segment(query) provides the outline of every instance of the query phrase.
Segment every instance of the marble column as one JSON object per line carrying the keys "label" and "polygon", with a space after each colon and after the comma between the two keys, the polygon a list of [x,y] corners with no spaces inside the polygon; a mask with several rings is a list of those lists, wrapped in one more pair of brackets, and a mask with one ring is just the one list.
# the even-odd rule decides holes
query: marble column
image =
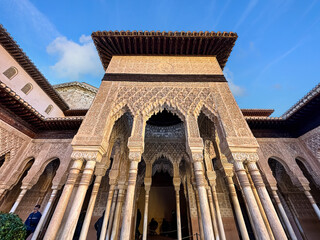
{"label": "marble column", "polygon": [[268,219],[268,221],[271,227],[275,239],[287,239],[286,233],[285,232],[279,219],[275,209],[273,205],[262,178],[259,170],[257,166],[255,161],[247,161],[247,166],[251,177],[253,181],[259,195],[262,204]]}
{"label": "marble column", "polygon": [[51,193],[49,200],[47,203],[45,208],[43,212],[40,220],[37,226],[35,231],[32,236],[32,240],[36,240],[40,232],[43,225],[47,218],[47,216],[50,210],[51,206],[55,199],[58,191],[58,189],[54,188]]}
{"label": "marble column", "polygon": [[22,199],[28,190],[27,188],[23,188],[20,192],[17,199],[16,200],[13,206],[10,211],[10,213],[14,213],[16,210]]}
{"label": "marble column", "polygon": [[240,205],[238,199],[236,191],[233,180],[232,181],[233,173],[233,169],[227,170],[225,168],[226,180],[228,186],[229,192],[231,198],[235,213],[238,225],[240,230],[241,236],[243,240],[248,240],[250,239],[248,234],[244,219],[242,213]]}
{"label": "marble column", "polygon": [[133,211],[133,208],[136,183],[137,176],[138,164],[141,159],[141,152],[130,152],[129,155],[130,164],[129,173],[127,192],[125,201],[124,214],[121,231],[120,239],[123,240],[129,240],[131,231],[131,223]]}
{"label": "marble column", "polygon": [[295,233],[289,220],[285,211],[278,195],[277,192],[276,188],[273,188],[272,190],[272,194],[280,212],[283,221],[286,226],[286,227],[291,239],[293,240],[297,240],[296,234]]}
{"label": "marble column", "polygon": [[119,185],[118,188],[118,198],[116,207],[114,215],[113,225],[112,228],[111,237],[110,239],[114,240],[118,238],[119,222],[120,222],[121,212],[123,204],[123,202],[125,194],[125,185]]}
{"label": "marble column", "polygon": [[173,184],[175,189],[176,201],[176,208],[177,226],[177,239],[180,240],[182,239],[181,222],[180,204],[180,188],[181,182],[180,178],[173,178]]}
{"label": "marble column", "polygon": [[148,213],[149,197],[149,193],[150,191],[152,178],[145,178],[144,182],[145,186],[145,206],[144,210],[143,227],[143,240],[145,240],[147,239],[148,229]]}
{"label": "marble column", "polygon": [[214,233],[215,234],[215,238],[216,240],[220,240],[219,232],[218,228],[217,223],[216,215],[214,206],[213,201],[211,190],[212,189],[208,186],[206,187],[208,196],[209,204],[210,207],[212,220]]}
{"label": "marble column", "polygon": [[211,178],[211,176],[209,176],[209,182],[211,189],[214,203],[216,211],[218,226],[220,239],[225,240],[226,240],[224,228],[219,205],[218,198],[216,191],[216,176],[213,177],[215,178]]}
{"label": "marble column", "polygon": [[304,192],[306,197],[307,197],[313,208],[319,220],[320,220],[320,212],[319,208],[316,203],[314,199],[309,190],[305,190]]}
{"label": "marble column", "polygon": [[[249,181],[242,161],[234,161],[233,163],[236,174],[239,180],[240,185],[242,189],[245,200],[247,202],[248,210],[251,213],[249,214],[253,217],[251,219],[255,229],[256,233],[258,239],[270,239],[269,234],[266,227],[262,217],[258,206],[251,188],[250,182]],[[246,156],[246,154],[243,155]]]}
{"label": "marble column", "polygon": [[115,210],[117,198],[118,192],[118,190],[115,190],[113,197],[110,213],[110,217],[108,222],[107,229],[106,239],[108,240],[110,238],[111,234],[112,228],[114,217]]}
{"label": "marble column", "polygon": [[202,162],[203,160],[203,156],[202,152],[192,152],[192,156],[195,175],[195,178],[199,196],[201,215],[204,233],[204,238],[206,239],[210,239],[214,240],[214,236],[213,231],[210,210],[208,202],[208,198],[207,193],[205,187],[205,181]]}
{"label": "marble column", "polygon": [[60,197],[59,201],[55,209],[55,211],[52,217],[49,225],[45,234],[44,239],[48,240],[52,240],[56,238],[57,233],[60,227],[61,223],[63,217],[73,190],[76,181],[80,171],[83,164],[83,160],[81,159],[75,159],[70,169],[68,177],[62,193]]}
{"label": "marble column", "polygon": [[[105,211],[103,222],[101,229],[100,238],[98,239],[103,240],[104,240],[106,235],[107,226],[109,218],[110,210],[113,197],[114,193],[114,191],[117,179],[115,178],[110,178],[110,174],[111,172],[110,170],[109,177],[109,188],[107,202],[106,206]],[[111,222],[110,223],[111,225]]]}
{"label": "marble column", "polygon": [[204,231],[203,227],[203,223],[201,213],[199,200],[199,196],[197,188],[195,186],[194,190],[196,197],[196,202],[198,217],[198,222],[200,230],[200,239],[205,239]]}
{"label": "marble column", "polygon": [[90,198],[86,213],[86,215],[83,223],[79,240],[85,240],[87,237],[88,232],[92,216],[96,200],[100,186],[102,178],[105,174],[107,167],[107,166],[103,167],[97,167],[96,171],[96,175],[93,187]]}
{"label": "marble column", "polygon": [[96,162],[97,161],[89,160],[91,161],[87,161],[80,181],[78,189],[75,196],[75,200],[72,204],[72,206],[66,222],[65,225],[66,226],[63,230],[61,235],[61,239],[72,239],[74,234],[83,203],[85,197],[95,168]]}

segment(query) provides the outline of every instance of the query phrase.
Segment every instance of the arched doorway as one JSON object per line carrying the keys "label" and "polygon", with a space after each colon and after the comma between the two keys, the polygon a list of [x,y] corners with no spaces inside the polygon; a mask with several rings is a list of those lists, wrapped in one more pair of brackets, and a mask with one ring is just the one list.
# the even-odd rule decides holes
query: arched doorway
{"label": "arched doorway", "polygon": [[318,239],[318,231],[320,224],[315,214],[313,209],[305,195],[298,187],[293,184],[293,181],[296,181],[295,176],[290,176],[285,165],[278,160],[274,158],[269,158],[268,163],[277,182],[279,197],[285,210],[289,220],[294,230],[297,237],[303,239]]}
{"label": "arched doorway", "polygon": [[40,211],[42,211],[45,207],[46,202],[49,200],[51,192],[52,181],[60,164],[60,160],[57,158],[49,162],[43,171],[39,178],[37,182],[31,189],[27,191],[15,212],[17,214],[23,219],[26,219],[27,217],[30,213],[35,205],[38,204],[41,206]]}
{"label": "arched doorway", "polygon": [[0,203],[0,211],[7,212],[9,212],[12,207],[14,204],[21,190],[22,181],[24,178],[28,173],[34,162],[34,158],[30,158],[24,167],[18,179],[16,184],[14,185],[12,189],[8,190],[6,194],[2,199]]}

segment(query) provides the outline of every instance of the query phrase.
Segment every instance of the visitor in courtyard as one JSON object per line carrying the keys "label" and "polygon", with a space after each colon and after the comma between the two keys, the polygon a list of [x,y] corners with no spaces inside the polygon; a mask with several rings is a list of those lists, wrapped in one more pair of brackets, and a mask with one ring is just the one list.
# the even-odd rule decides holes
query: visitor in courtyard
{"label": "visitor in courtyard", "polygon": [[102,216],[97,220],[94,226],[96,231],[97,231],[97,240],[99,240],[101,232],[103,221],[105,213],[105,211],[104,211]]}
{"label": "visitor in courtyard", "polygon": [[150,235],[152,236],[157,235],[156,230],[158,226],[158,222],[153,218],[152,217],[150,224],[149,222],[149,227]]}
{"label": "visitor in courtyard", "polygon": [[25,222],[26,229],[27,233],[26,235],[26,239],[34,232],[39,222],[42,215],[39,211],[40,207],[40,205],[36,205],[34,208],[33,212],[31,213],[30,214]]}

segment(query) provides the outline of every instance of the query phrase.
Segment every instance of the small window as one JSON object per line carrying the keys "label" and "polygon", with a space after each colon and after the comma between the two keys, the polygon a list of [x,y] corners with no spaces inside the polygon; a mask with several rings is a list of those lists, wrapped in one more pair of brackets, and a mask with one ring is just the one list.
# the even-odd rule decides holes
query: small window
{"label": "small window", "polygon": [[18,73],[18,72],[17,68],[13,67],[8,68],[5,72],[2,73],[10,80],[15,77]]}
{"label": "small window", "polygon": [[28,83],[20,90],[27,95],[28,95],[33,88],[32,84],[30,83]]}
{"label": "small window", "polygon": [[54,106],[50,105],[46,108],[45,112],[48,114],[52,111],[53,107]]}

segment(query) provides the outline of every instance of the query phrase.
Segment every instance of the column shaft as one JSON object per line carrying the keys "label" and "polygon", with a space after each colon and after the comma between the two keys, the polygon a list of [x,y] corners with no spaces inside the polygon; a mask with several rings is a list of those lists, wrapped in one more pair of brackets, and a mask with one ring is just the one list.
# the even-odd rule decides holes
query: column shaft
{"label": "column shaft", "polygon": [[101,230],[100,237],[99,239],[102,240],[104,240],[106,235],[106,230],[109,218],[110,210],[113,197],[115,185],[113,182],[110,185],[109,189],[107,202],[106,206],[105,213]]}
{"label": "column shaft", "polygon": [[96,200],[97,195],[99,190],[102,178],[101,174],[100,176],[96,176],[92,191],[89,203],[87,209],[85,218],[83,223],[79,240],[85,240],[87,236],[89,228],[90,223],[91,221],[92,215],[94,208]]}
{"label": "column shaft", "polygon": [[128,183],[127,192],[125,202],[124,215],[122,224],[120,240],[129,240],[130,236],[131,224],[133,210],[134,196],[136,184],[137,173],[138,165],[138,159],[133,159],[135,160],[131,160],[129,172],[129,176]]}
{"label": "column shaft", "polygon": [[175,191],[176,193],[176,209],[177,225],[177,236],[178,240],[181,240],[182,239],[181,224],[180,203],[180,197],[179,195],[180,185],[179,188],[177,186]]}
{"label": "column shaft", "polygon": [[83,161],[81,160],[75,160],[70,170],[68,177],[61,196],[59,201],[55,209],[55,211],[45,234],[44,239],[49,240],[54,240],[61,224],[62,219],[66,209],[68,203],[72,193],[73,188],[78,176],[83,163]]}
{"label": "column shaft", "polygon": [[212,227],[212,223],[210,213],[210,209],[209,207],[207,195],[204,183],[204,176],[203,169],[201,161],[194,161],[194,168],[196,181],[199,197],[201,214],[203,226],[204,234],[205,239],[210,239],[214,240],[214,236]]}
{"label": "column shaft", "polygon": [[145,195],[145,205],[144,212],[143,229],[143,240],[146,240],[147,238],[148,222],[148,211],[149,195],[149,190],[146,190]]}
{"label": "column shaft", "polygon": [[240,205],[238,199],[235,187],[233,182],[232,177],[227,175],[226,177],[230,195],[231,197],[235,212],[238,224],[240,230],[241,236],[243,240],[249,240],[249,238],[247,230],[242,213]]}
{"label": "column shaft", "polygon": [[269,195],[263,182],[263,180],[255,162],[248,162],[247,166],[250,174],[258,192],[261,201],[266,214],[273,233],[275,239],[287,239],[287,237],[280,221],[273,205]]}
{"label": "column shaft", "polygon": [[218,240],[220,239],[219,232],[218,228],[217,223],[216,215],[214,206],[213,201],[212,195],[210,187],[208,187],[207,190],[209,202],[209,204],[211,212],[212,220],[213,224],[213,228],[215,236],[215,239]]}
{"label": "column shaft", "polygon": [[16,210],[22,199],[26,193],[27,191],[27,189],[22,189],[18,197],[10,211],[10,213],[14,213]]}
{"label": "column shaft", "polygon": [[215,184],[211,184],[212,193],[215,206],[217,215],[218,226],[219,230],[220,236],[221,239],[224,240],[226,239],[224,229],[223,223],[222,219],[219,205],[218,200],[217,194],[216,191]]}
{"label": "column shaft", "polygon": [[316,214],[319,220],[320,220],[320,212],[319,208],[315,202],[314,198],[313,197],[310,192],[311,191],[304,191],[304,192],[306,196],[310,202],[312,206],[313,207]]}
{"label": "column shaft", "polygon": [[37,226],[35,231],[32,236],[32,239],[30,240],[36,240],[40,232],[43,225],[47,218],[47,216],[51,207],[52,204],[55,199],[56,195],[58,191],[57,189],[53,189],[51,193],[50,199],[49,200],[43,212],[42,211],[42,216]]}
{"label": "column shaft", "polygon": [[240,161],[235,161],[234,164],[235,171],[239,180],[246,202],[247,202],[248,210],[250,213],[253,225],[255,226],[256,234],[258,239],[270,239],[269,234],[267,230],[262,217],[258,206],[253,193],[246,173],[242,162]]}
{"label": "column shaft", "polygon": [[286,226],[286,227],[291,239],[293,240],[297,240],[297,238],[295,233],[288,218],[286,213],[284,209],[277,193],[276,190],[273,190],[272,193],[273,196],[277,205],[283,220]]}
{"label": "column shaft", "polygon": [[74,233],[78,220],[85,196],[88,188],[95,168],[96,162],[97,161],[87,161],[87,162],[84,169],[78,189],[75,196],[75,200],[72,205],[70,212],[65,225],[66,226],[63,230],[61,237],[63,239],[72,239],[74,234]]}
{"label": "column shaft", "polygon": [[119,226],[121,211],[123,205],[124,195],[125,190],[123,189],[119,189],[117,205],[116,206],[114,218],[112,229],[111,238],[109,238],[113,240],[117,239]]}
{"label": "column shaft", "polygon": [[112,229],[113,222],[115,211],[116,203],[118,192],[118,190],[115,190],[115,194],[114,192],[111,208],[110,213],[110,217],[108,222],[107,229],[106,239],[108,240],[110,238]]}

